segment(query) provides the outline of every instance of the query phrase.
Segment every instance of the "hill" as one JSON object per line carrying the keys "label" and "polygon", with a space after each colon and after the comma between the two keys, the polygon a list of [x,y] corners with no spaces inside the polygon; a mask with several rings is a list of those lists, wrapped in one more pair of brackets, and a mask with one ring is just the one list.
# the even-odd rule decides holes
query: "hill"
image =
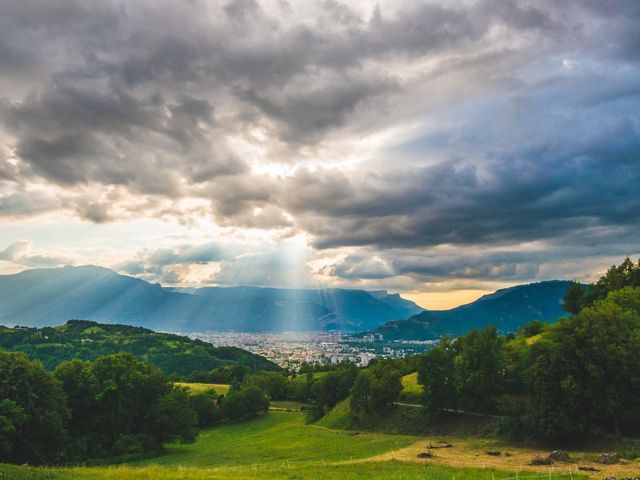
{"label": "hill", "polygon": [[215,368],[227,365],[242,365],[254,370],[281,370],[278,366],[265,358],[234,347],[215,347],[208,343],[176,335],[156,332],[144,328],[113,324],[100,324],[92,321],[72,320],[63,325],[55,327],[34,328],[20,327],[14,328],[0,327],[0,349],[24,352],[32,359],[41,361],[47,369],[52,370],[61,362],[72,359],[93,360],[100,356],[120,352],[128,352],[148,363],[158,366],[168,374],[182,376],[187,375],[194,371],[209,371]]}
{"label": "hill", "polygon": [[405,339],[424,340],[437,338],[444,335],[457,336],[474,329],[489,325],[495,325],[499,331],[513,332],[526,323],[534,319],[552,322],[566,314],[562,309],[562,300],[570,282],[566,281],[545,281],[542,282],[516,286],[499,290],[492,294],[485,295],[471,303],[448,310],[427,310],[411,317],[406,320],[392,321],[376,329],[375,332],[382,333],[385,339]]}
{"label": "hill", "polygon": [[234,331],[257,332],[341,330],[350,331],[373,329],[391,320],[407,318],[423,310],[417,305],[399,296],[382,292],[370,293],[362,290],[330,289],[306,290],[247,287],[209,287],[192,290],[169,289],[138,279],[118,274],[109,269],[91,266],[28,270],[17,274],[0,276],[0,323],[7,325],[48,326],[59,324],[71,318],[82,318],[107,323],[118,322],[167,331]]}

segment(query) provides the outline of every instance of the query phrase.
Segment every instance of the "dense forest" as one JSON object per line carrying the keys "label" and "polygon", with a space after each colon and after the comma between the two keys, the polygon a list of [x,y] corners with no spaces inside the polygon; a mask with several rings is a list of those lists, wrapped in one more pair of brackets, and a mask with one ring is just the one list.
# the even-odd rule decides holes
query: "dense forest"
{"label": "dense forest", "polygon": [[25,327],[8,328],[0,326],[0,349],[26,353],[32,360],[38,360],[49,370],[53,370],[62,362],[73,359],[94,360],[101,356],[122,352],[130,353],[145,362],[158,367],[167,374],[176,378],[190,375],[198,371],[209,371],[215,368],[234,365],[246,367],[250,370],[281,370],[278,366],[265,358],[235,347],[215,347],[206,342],[172,334],[155,332],[145,328],[114,324],[100,324],[92,321],[78,320],[70,320],[66,324],[56,327],[33,328]]}

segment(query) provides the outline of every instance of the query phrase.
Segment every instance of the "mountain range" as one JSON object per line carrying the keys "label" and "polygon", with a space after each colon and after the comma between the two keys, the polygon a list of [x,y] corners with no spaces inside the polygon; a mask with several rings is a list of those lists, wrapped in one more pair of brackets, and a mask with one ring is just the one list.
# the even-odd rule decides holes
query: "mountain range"
{"label": "mountain range", "polygon": [[566,314],[562,309],[563,298],[570,282],[555,280],[516,286],[499,290],[491,294],[485,295],[473,302],[448,310],[426,310],[405,320],[394,320],[374,330],[378,333],[382,333],[385,339],[423,340],[439,338],[444,335],[457,336],[474,329],[489,325],[495,325],[497,329],[503,332],[513,332],[526,323],[533,320],[540,320],[551,322]]}
{"label": "mountain range", "polygon": [[286,289],[247,287],[209,287],[185,290],[167,288],[96,266],[81,266],[27,270],[17,274],[0,276],[0,323],[5,325],[46,326],[57,325],[71,319],[84,319],[107,323],[122,323],[173,332],[209,331],[277,332],[282,331],[323,331],[332,330],[355,331],[369,330],[395,319],[408,318],[424,309],[394,293],[341,289]]}
{"label": "mountain range", "polygon": [[182,332],[206,331],[237,332],[327,331],[336,330],[351,332],[374,331],[389,339],[434,339],[446,334],[455,336],[491,323],[504,332],[514,331],[529,321],[536,319],[552,321],[563,315],[561,303],[569,281],[548,281],[506,288],[485,296],[471,303],[448,310],[426,310],[399,295],[386,292],[345,289],[285,289],[244,286],[231,287],[167,288],[96,266],[80,266],[45,269],[31,269],[17,274],[0,276],[0,324],[36,327],[59,325],[70,319],[83,319],[106,323],[130,324],[163,331]]}

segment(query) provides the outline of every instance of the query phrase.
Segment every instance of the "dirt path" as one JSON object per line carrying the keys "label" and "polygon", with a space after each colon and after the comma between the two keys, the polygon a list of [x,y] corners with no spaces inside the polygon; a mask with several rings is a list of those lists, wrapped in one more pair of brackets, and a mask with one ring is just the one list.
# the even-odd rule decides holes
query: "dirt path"
{"label": "dirt path", "polygon": [[[455,467],[482,468],[492,468],[508,471],[529,471],[541,473],[555,472],[560,473],[579,473],[592,478],[601,479],[610,476],[619,478],[640,475],[640,464],[633,462],[605,465],[586,460],[587,452],[571,452],[572,462],[560,463],[550,466],[537,466],[529,464],[535,456],[545,457],[549,454],[549,450],[538,450],[534,448],[520,448],[497,443],[495,440],[426,437],[407,447],[365,459],[354,460],[353,463],[364,462],[396,460],[410,462],[428,462]],[[429,445],[437,446],[440,442],[447,442],[452,444],[452,448],[438,448],[428,449]],[[579,471],[577,466],[585,466],[598,469],[598,472]],[[425,459],[418,458],[418,453],[429,452],[434,457]],[[499,456],[493,456],[486,453],[490,450],[502,452]]]}

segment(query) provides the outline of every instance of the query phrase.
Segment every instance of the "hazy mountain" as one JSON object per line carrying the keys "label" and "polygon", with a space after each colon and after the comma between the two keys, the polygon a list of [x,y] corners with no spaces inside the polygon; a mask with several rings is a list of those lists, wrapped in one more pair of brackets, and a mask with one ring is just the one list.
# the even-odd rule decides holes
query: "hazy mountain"
{"label": "hazy mountain", "polygon": [[391,320],[406,318],[422,309],[412,302],[384,292],[369,293],[361,290],[328,289],[306,290],[247,287],[211,287],[184,291],[166,288],[127,276],[120,275],[108,269],[93,266],[27,270],[18,274],[0,276],[0,323],[7,325],[47,326],[56,325],[74,317],[108,323],[122,323],[172,331],[305,331],[339,329],[354,331],[375,328]]}
{"label": "hazy mountain", "polygon": [[392,321],[374,331],[384,334],[385,339],[431,339],[446,335],[456,336],[486,325],[494,325],[503,332],[512,332],[529,321],[537,319],[551,322],[566,314],[561,308],[562,300],[569,283],[568,281],[547,281],[543,282],[517,286],[499,290],[492,294],[486,295],[471,303],[448,310],[426,310],[406,320]]}

